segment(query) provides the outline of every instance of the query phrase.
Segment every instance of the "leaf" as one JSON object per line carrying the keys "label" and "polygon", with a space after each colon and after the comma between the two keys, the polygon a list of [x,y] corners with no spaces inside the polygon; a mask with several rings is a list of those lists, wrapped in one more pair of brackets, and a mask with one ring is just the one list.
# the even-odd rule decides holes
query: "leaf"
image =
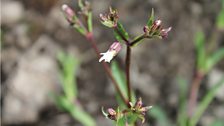
{"label": "leaf", "polygon": [[123,40],[121,36],[115,31],[113,32],[115,37],[118,42],[122,42]]}
{"label": "leaf", "polygon": [[[128,33],[126,31],[123,26],[120,22],[117,23],[117,29],[118,29],[118,32],[120,32],[118,33],[119,36],[120,34],[125,37],[124,38],[128,40],[129,39],[129,36]],[[119,33],[121,33],[119,34]]]}
{"label": "leaf", "polygon": [[170,121],[169,121],[167,116],[164,110],[161,108],[157,106],[153,106],[153,107],[148,113],[148,115],[153,117],[153,119],[154,117],[159,126],[171,126],[171,125]]}
{"label": "leaf", "polygon": [[60,96],[58,96],[52,93],[50,93],[50,95],[53,99],[57,107],[61,110],[65,111],[65,107],[63,106],[66,106],[66,103],[64,102],[66,98],[66,97],[62,95]]}
{"label": "leaf", "polygon": [[108,117],[108,114],[105,112],[103,107],[101,107],[101,111],[106,118]]}
{"label": "leaf", "polygon": [[84,6],[84,5],[82,0],[78,0],[78,5],[80,9],[81,7],[81,10]]}
{"label": "leaf", "polygon": [[151,15],[148,20],[147,22],[147,26],[151,27],[152,23],[153,25],[154,17],[154,9],[152,7]]}
{"label": "leaf", "polygon": [[117,126],[126,126],[126,119],[124,115],[123,117],[118,119],[116,125]]}
{"label": "leaf", "polygon": [[72,56],[70,55],[65,55],[65,54],[61,52],[60,54],[59,52],[58,59],[62,67],[61,74],[63,90],[67,98],[71,101],[75,100],[77,96],[78,93],[77,88],[77,83],[75,78],[76,74],[78,68],[80,63],[79,62],[79,61]]}
{"label": "leaf", "polygon": [[219,11],[219,16],[218,14],[217,19],[216,24],[219,29],[224,29],[224,2],[222,1],[223,6],[220,12]]}
{"label": "leaf", "polygon": [[179,92],[179,98],[178,102],[179,100],[178,112],[178,116],[177,121],[179,126],[186,126],[187,122],[187,114],[186,110],[187,106],[186,107],[187,103],[187,90],[188,92],[187,88],[188,90],[187,85],[188,87],[186,80],[182,79],[183,78],[178,78],[177,82],[178,80]]}
{"label": "leaf", "polygon": [[196,55],[197,63],[197,69],[202,70],[200,71],[205,71],[206,67],[205,69],[206,65],[205,67],[206,63],[205,65],[206,61],[206,57],[205,44],[205,38],[203,32],[197,32],[195,38]]}
{"label": "leaf", "polygon": [[129,98],[128,97],[127,93],[128,95],[126,84],[125,74],[121,71],[119,67],[117,62],[113,61],[112,64],[111,68],[112,72],[113,75],[118,84],[118,86],[125,98]]}
{"label": "leaf", "polygon": [[206,63],[206,67],[207,71],[209,71],[213,68],[212,67],[216,65],[219,61],[224,60],[224,48],[220,48],[219,50],[214,53],[214,54],[209,57]]}
{"label": "leaf", "polygon": [[[125,98],[128,99],[128,93],[126,83],[126,78],[124,72],[120,70],[120,69],[117,62],[113,61],[112,64],[111,68],[112,72],[113,75],[118,84],[118,86],[122,93]],[[118,103],[122,103],[118,105],[124,106],[125,103],[122,101],[120,96],[119,95],[115,95],[117,96]],[[136,96],[133,90],[132,91],[132,102],[136,102]]]}
{"label": "leaf", "polygon": [[96,124],[93,118],[79,107],[75,105],[71,104],[70,108],[69,108],[70,110],[69,111],[70,113],[73,117],[74,118],[84,125],[85,126],[96,126]]}
{"label": "leaf", "polygon": [[195,126],[199,120],[200,118],[201,117],[208,106],[212,101],[214,98],[216,94],[216,93],[220,87],[224,85],[224,76],[218,83],[211,88],[210,89],[206,94],[202,100],[199,104],[197,109],[196,110],[195,114],[193,116],[190,120],[190,126]]}
{"label": "leaf", "polygon": [[114,26],[113,22],[108,20],[109,21],[101,21],[102,24],[110,28],[114,27]]}
{"label": "leaf", "polygon": [[92,23],[92,13],[90,11],[88,14],[88,21],[87,19],[88,27],[88,31],[91,32],[92,32],[92,26],[93,28]]}

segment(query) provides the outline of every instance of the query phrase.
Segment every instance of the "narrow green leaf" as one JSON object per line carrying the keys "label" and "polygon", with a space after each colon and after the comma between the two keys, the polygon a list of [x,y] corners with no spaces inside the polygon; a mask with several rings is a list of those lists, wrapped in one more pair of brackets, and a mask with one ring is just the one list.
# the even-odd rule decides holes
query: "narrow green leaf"
{"label": "narrow green leaf", "polygon": [[114,25],[112,21],[101,21],[102,24],[110,28],[114,27]]}
{"label": "narrow green leaf", "polygon": [[62,81],[63,84],[62,84],[64,92],[67,98],[71,101],[75,100],[77,96],[78,92],[77,90],[77,86],[76,79],[75,80],[76,73],[80,63],[79,62],[79,61],[72,56],[70,55],[65,55],[65,54],[61,52],[60,54],[59,52],[58,59],[62,67],[61,75]]}
{"label": "narrow green leaf", "polygon": [[122,42],[123,40],[121,36],[115,31],[113,32],[115,37],[118,42]]}
{"label": "narrow green leaf", "polygon": [[93,118],[79,107],[77,106],[72,105],[74,106],[70,106],[70,110],[69,111],[70,113],[73,117],[74,118],[84,125],[85,126],[96,126],[96,124]]}
{"label": "narrow green leaf", "polygon": [[91,32],[92,32],[92,26],[93,28],[92,23],[92,12],[89,12],[88,15],[88,21],[87,19],[88,27],[88,31]]}
{"label": "narrow green leaf", "polygon": [[[217,18],[216,24],[219,29],[224,29],[224,5],[223,5],[222,9],[219,13],[218,17]],[[224,4],[224,2],[222,3]]]}
{"label": "narrow green leaf", "polygon": [[[126,78],[124,72],[120,70],[120,69],[117,62],[113,61],[112,64],[111,68],[112,72],[113,75],[118,84],[118,86],[125,98],[128,99],[128,93],[126,83]],[[118,103],[122,106],[126,105],[125,104],[122,100],[120,96],[117,94],[116,96]],[[132,102],[136,102],[136,96],[133,90],[132,91]]]}
{"label": "narrow green leaf", "polygon": [[152,7],[151,15],[148,20],[147,22],[147,26],[151,27],[152,23],[153,25],[154,17],[154,9]]}
{"label": "narrow green leaf", "polygon": [[177,117],[178,126],[186,126],[187,124],[187,110],[186,112],[187,105],[186,107],[187,101],[187,84],[186,80],[182,79],[183,78],[178,78],[177,82],[178,80],[179,92],[179,98],[178,102],[179,100],[178,113],[178,119]]}
{"label": "narrow green leaf", "polygon": [[126,84],[125,74],[121,71],[119,67],[117,62],[113,61],[112,63],[111,70],[112,68],[112,73],[114,77],[118,84],[118,86],[125,97],[126,98],[128,98],[127,93],[128,95]]}
{"label": "narrow green leaf", "polygon": [[85,35],[86,35],[86,29],[85,29],[82,27],[80,27],[76,25],[73,26],[80,34]]}
{"label": "narrow green leaf", "polygon": [[118,21],[117,26],[118,30],[125,38],[126,39],[128,40],[129,39],[129,35],[128,34],[121,23],[119,22]]}
{"label": "narrow green leaf", "polygon": [[215,96],[217,91],[219,91],[217,90],[221,88],[220,87],[224,85],[224,76],[221,80],[208,91],[202,100],[199,104],[197,109],[195,113],[191,119],[190,120],[190,126],[196,126],[196,125],[198,122],[200,118],[203,114],[204,112],[207,108],[210,103],[211,103]]}
{"label": "narrow green leaf", "polygon": [[59,109],[65,111],[66,109],[64,108],[67,108],[63,106],[66,106],[66,103],[64,102],[66,98],[64,98],[66,97],[62,95],[60,96],[55,95],[57,94],[52,93],[51,92],[50,97],[52,97],[55,103],[58,108]]}
{"label": "narrow green leaf", "polygon": [[84,5],[82,0],[78,0],[78,5],[80,9],[81,7],[81,10],[84,6]]}
{"label": "narrow green leaf", "polygon": [[196,53],[197,63],[197,68],[202,71],[205,71],[206,67],[206,58],[205,43],[205,38],[203,32],[197,32],[195,38],[195,43],[196,51],[197,55]]}
{"label": "narrow green leaf", "polygon": [[126,119],[124,115],[123,117],[118,119],[117,122],[116,126],[126,126]]}
{"label": "narrow green leaf", "polygon": [[105,112],[103,107],[101,107],[101,111],[106,118],[107,118],[108,114]]}
{"label": "narrow green leaf", "polygon": [[[129,123],[128,124],[132,125],[137,121],[140,116],[139,115],[134,113],[131,113],[127,115],[127,120],[125,120]],[[141,117],[140,119],[142,119]]]}
{"label": "narrow green leaf", "polygon": [[207,71],[209,71],[213,68],[212,67],[216,65],[219,61],[224,60],[224,48],[220,48],[219,50],[214,53],[214,54],[209,57],[206,63],[206,67]]}

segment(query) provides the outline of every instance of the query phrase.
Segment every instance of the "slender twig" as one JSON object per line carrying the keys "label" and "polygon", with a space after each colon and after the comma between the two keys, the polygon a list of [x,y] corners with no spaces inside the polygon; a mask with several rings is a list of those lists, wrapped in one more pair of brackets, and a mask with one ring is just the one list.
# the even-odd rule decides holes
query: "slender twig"
{"label": "slender twig", "polygon": [[[112,74],[110,67],[104,62],[102,62],[103,67],[111,80],[114,85],[117,92],[118,92],[122,99],[126,104],[128,107],[128,103],[129,103],[124,96],[121,91],[119,87],[117,82]],[[92,47],[95,51],[97,55],[98,58],[100,58],[100,54],[99,50],[96,45],[96,41],[95,43],[92,33],[89,33],[86,37],[89,42],[90,42]]]}
{"label": "slender twig", "polygon": [[130,76],[130,70],[131,56],[131,47],[129,46],[127,46],[126,53],[126,58],[125,62],[126,68],[126,77],[127,81],[126,81],[128,92],[128,97],[130,103],[131,101],[131,91]]}
{"label": "slender twig", "polygon": [[200,72],[198,72],[196,73],[191,85],[190,95],[189,99],[188,112],[188,116],[191,117],[192,117],[194,110],[196,106],[197,102],[198,93],[200,85],[204,76],[205,75]]}

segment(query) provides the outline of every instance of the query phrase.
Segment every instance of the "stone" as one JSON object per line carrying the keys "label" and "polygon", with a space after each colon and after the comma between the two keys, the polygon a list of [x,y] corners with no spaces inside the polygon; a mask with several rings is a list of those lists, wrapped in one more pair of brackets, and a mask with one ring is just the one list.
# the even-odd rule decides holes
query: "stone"
{"label": "stone", "polygon": [[2,2],[1,9],[1,18],[2,24],[8,24],[8,25],[16,23],[23,18],[24,14],[24,8],[21,2],[17,1],[8,0],[6,1],[2,1],[1,4]]}
{"label": "stone", "polygon": [[[49,37],[45,36],[41,36],[30,49],[23,55],[21,57],[18,61],[18,65],[17,67],[7,80],[6,83],[8,87],[8,90],[5,95],[3,103],[3,120],[4,124],[14,124],[29,123],[33,123],[37,121],[39,117],[38,116],[40,111],[44,108],[53,105],[52,99],[49,94],[58,92],[60,88],[59,87],[59,78],[58,80],[59,74],[57,68],[57,63],[52,52],[53,51],[46,52],[48,51],[42,52],[39,50],[46,50],[50,48],[55,51],[58,49],[51,45],[55,45]],[[47,53],[44,55],[41,53]]]}

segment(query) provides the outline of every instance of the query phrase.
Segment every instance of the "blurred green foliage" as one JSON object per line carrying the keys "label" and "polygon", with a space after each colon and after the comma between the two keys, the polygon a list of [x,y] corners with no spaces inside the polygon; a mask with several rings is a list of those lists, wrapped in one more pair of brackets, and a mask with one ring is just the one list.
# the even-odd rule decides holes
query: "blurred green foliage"
{"label": "blurred green foliage", "polygon": [[209,72],[219,61],[224,60],[224,47],[220,48],[216,51],[211,54],[207,53],[206,50],[205,44],[206,40],[205,42],[205,37],[203,33],[201,32],[197,32],[195,37],[195,41],[196,55],[197,67],[198,71],[203,72],[205,74]]}
{"label": "blurred green foliage", "polygon": [[221,0],[222,4],[222,8],[220,12],[219,13],[218,17],[217,18],[216,24],[218,29],[224,29],[224,0]]}
{"label": "blurred green foliage", "polygon": [[79,67],[80,61],[72,56],[61,52],[58,56],[59,63],[61,66],[61,72],[60,70],[61,75],[60,75],[62,83],[63,93],[65,94],[57,95],[53,95],[55,100],[56,105],[62,110],[67,112],[75,119],[85,126],[95,126],[96,124],[93,118],[87,113],[83,110],[78,102],[77,98],[78,92],[76,78],[76,74]]}

